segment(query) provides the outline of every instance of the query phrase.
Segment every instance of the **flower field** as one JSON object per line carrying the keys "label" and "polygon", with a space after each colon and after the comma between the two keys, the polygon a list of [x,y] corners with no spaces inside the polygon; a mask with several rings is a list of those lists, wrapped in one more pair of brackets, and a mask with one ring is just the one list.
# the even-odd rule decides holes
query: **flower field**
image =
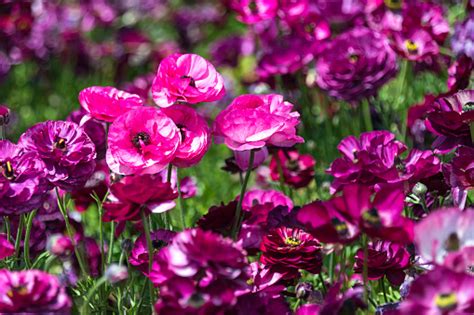
{"label": "flower field", "polygon": [[296,315],[455,315],[474,314],[474,41],[474,0],[391,0],[0,0],[0,314],[105,314]]}

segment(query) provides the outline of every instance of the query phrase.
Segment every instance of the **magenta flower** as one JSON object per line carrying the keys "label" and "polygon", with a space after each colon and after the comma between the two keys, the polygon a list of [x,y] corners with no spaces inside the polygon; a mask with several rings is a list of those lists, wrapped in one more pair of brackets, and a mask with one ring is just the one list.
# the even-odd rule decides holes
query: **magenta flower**
{"label": "magenta flower", "polygon": [[179,130],[181,137],[181,142],[171,163],[179,167],[189,167],[198,164],[208,150],[211,144],[211,133],[207,123],[194,109],[185,105],[175,105],[171,107],[163,109],[163,112],[170,118],[171,118]]}
{"label": "magenta flower", "polygon": [[447,85],[450,93],[454,93],[460,90],[468,88],[470,81],[471,74],[474,70],[474,61],[470,58],[465,55],[461,55],[457,60],[455,60],[453,64],[449,67],[448,72],[449,77],[448,78]]}
{"label": "magenta flower", "polygon": [[463,273],[457,273],[445,268],[438,267],[432,271],[418,277],[411,285],[407,298],[401,303],[400,307],[394,314],[406,315],[427,314],[470,314],[474,313],[474,277]]}
{"label": "magenta flower", "polygon": [[261,148],[267,145],[272,145],[282,147],[290,147],[297,143],[302,143],[304,139],[296,135],[296,127],[299,123],[299,114],[292,111],[294,105],[283,100],[283,96],[274,94],[267,95],[242,95],[236,98],[227,108],[220,112],[215,121],[214,128],[214,133],[216,142],[225,143],[231,150],[242,151]]}
{"label": "magenta flower", "polygon": [[238,19],[242,22],[248,24],[254,24],[258,23],[262,21],[269,20],[275,17],[277,13],[278,7],[278,0],[232,0],[230,4],[231,8],[235,10],[238,15]]}
{"label": "magenta flower", "polygon": [[407,59],[411,61],[421,61],[427,57],[433,57],[439,55],[439,48],[435,40],[431,37],[429,33],[423,30],[419,29],[414,29],[416,30],[411,30],[407,33],[394,33],[395,45],[395,49],[402,57]]}
{"label": "magenta flower", "polygon": [[216,70],[213,65],[201,56],[193,54],[174,54],[162,60],[152,85],[152,97],[156,104],[161,107],[168,107],[176,103],[180,103],[195,104],[203,102],[211,102],[219,100],[225,95],[224,81],[222,77]]}
{"label": "magenta flower", "polygon": [[87,112],[90,117],[107,122],[113,122],[116,118],[130,110],[143,106],[144,102],[138,95],[125,92],[112,87],[93,86],[82,90],[79,94],[79,101],[83,109]]}
{"label": "magenta flower", "polygon": [[387,38],[383,35],[367,28],[361,27],[356,27],[348,31],[341,34],[334,38],[321,53],[316,63],[316,69],[317,73],[316,82],[321,89],[328,91],[330,96],[350,102],[354,103],[364,98],[375,95],[380,87],[390,80],[397,72],[396,55],[389,45]]}
{"label": "magenta flower", "polygon": [[20,138],[19,145],[30,151],[36,152],[46,165],[46,171],[48,180],[54,185],[64,190],[69,191],[82,188],[94,171],[96,153],[94,143],[80,126],[73,122],[59,121],[49,121],[37,124],[27,130]]}
{"label": "magenta flower", "polygon": [[321,246],[315,238],[301,229],[281,227],[270,230],[268,234],[264,236],[261,245],[262,256],[260,258],[261,263],[267,268],[274,270],[279,273],[284,274],[286,279],[294,278],[299,276],[299,270],[302,269],[315,274],[320,273],[322,264]]}
{"label": "magenta flower", "polygon": [[[403,283],[405,276],[404,270],[408,268],[410,264],[410,255],[404,247],[396,243],[384,241],[378,241],[368,244],[368,256],[367,260],[368,264],[368,280],[377,280],[386,276],[392,285],[397,286],[401,285]],[[355,259],[354,272],[362,274],[363,271],[364,249],[359,249],[356,254]]]}
{"label": "magenta flower", "polygon": [[140,217],[140,211],[143,210],[149,213],[161,213],[170,210],[175,206],[174,199],[178,197],[178,193],[171,187],[170,183],[166,182],[161,173],[155,174],[132,175],[123,177],[120,181],[113,183],[110,187],[110,193],[109,200],[103,204],[105,211],[103,221],[117,221],[138,220]]}
{"label": "magenta flower", "polygon": [[438,137],[433,144],[435,152],[446,153],[452,150],[455,146],[460,144],[471,145],[471,139],[469,126],[474,120],[474,112],[472,109],[472,104],[474,101],[474,90],[463,90],[451,96],[443,97],[437,100],[434,105],[435,110],[429,113],[425,123],[428,130]]}
{"label": "magenta flower", "polygon": [[0,214],[5,216],[18,215],[37,209],[42,203],[46,196],[46,192],[50,189],[48,182],[45,175],[45,165],[35,152],[27,152],[22,148],[6,140],[0,140]]}
{"label": "magenta flower", "polygon": [[364,13],[365,6],[367,1],[361,0],[346,1],[344,0],[333,0],[329,1],[323,0],[315,0],[314,3],[321,15],[328,19],[332,23],[345,23]]}
{"label": "magenta flower", "polygon": [[109,147],[106,155],[107,163],[113,172],[126,175],[147,173],[151,174],[156,173],[164,169],[174,158],[180,143],[181,138],[179,130],[172,120],[159,109],[150,107],[143,107],[128,112],[116,119],[110,126],[108,137],[108,143]]}
{"label": "magenta flower", "polygon": [[292,209],[293,207],[293,203],[291,199],[281,192],[276,190],[261,190],[256,189],[247,191],[242,202],[242,208],[249,210],[255,205],[262,205],[268,203],[270,203],[274,209],[276,206],[283,206]]}
{"label": "magenta flower", "polygon": [[456,150],[456,154],[453,158],[450,163],[443,164],[443,173],[445,178],[451,189],[455,204],[463,208],[465,205],[468,190],[474,189],[474,148],[465,146],[461,146]]}
{"label": "magenta flower", "polygon": [[443,265],[445,258],[452,253],[462,252],[465,248],[474,245],[474,236],[472,232],[472,227],[474,223],[474,214],[471,208],[464,211],[455,208],[447,208],[435,211],[431,213],[419,223],[415,226],[415,235],[414,240],[420,256],[427,262]]}
{"label": "magenta flower", "polygon": [[2,233],[0,233],[0,260],[2,260],[10,256],[15,252],[15,248],[13,244],[9,241],[6,234]]}
{"label": "magenta flower", "polygon": [[316,162],[312,156],[308,154],[300,154],[295,150],[288,151],[284,150],[278,150],[273,156],[270,163],[271,177],[273,181],[280,181],[280,166],[284,183],[295,188],[300,188],[308,186],[314,178],[314,169]]}
{"label": "magenta flower", "polygon": [[40,313],[44,314],[59,313],[68,314],[72,306],[72,302],[65,290],[60,284],[56,277],[45,272],[37,270],[30,270],[14,272],[3,269],[0,272],[0,313]]}
{"label": "magenta flower", "polygon": [[260,149],[254,149],[254,159],[251,167],[250,164],[250,158],[251,152],[250,150],[246,151],[234,151],[234,156],[235,162],[240,170],[242,171],[246,171],[250,166],[253,170],[254,169],[263,164],[268,156],[268,150],[265,146]]}
{"label": "magenta flower", "polygon": [[[135,242],[129,258],[130,264],[136,267],[141,271],[148,274],[149,255],[145,235],[143,234],[137,238]],[[156,252],[153,252],[153,255],[164,247],[168,245],[176,234],[176,232],[161,229],[151,233],[151,237],[153,248]]]}

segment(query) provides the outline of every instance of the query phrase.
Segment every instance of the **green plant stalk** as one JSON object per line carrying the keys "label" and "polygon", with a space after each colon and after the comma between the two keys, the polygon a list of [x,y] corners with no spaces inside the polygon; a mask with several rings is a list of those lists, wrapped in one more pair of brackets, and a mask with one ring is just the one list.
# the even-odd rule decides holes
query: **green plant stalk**
{"label": "green plant stalk", "polygon": [[325,284],[324,279],[321,272],[318,275],[320,281],[322,286],[322,288],[324,295],[327,293],[327,289]]}
{"label": "green plant stalk", "polygon": [[384,281],[384,277],[382,277],[379,281],[382,288],[384,298],[384,302],[387,303],[388,303],[388,301],[385,285]]}
{"label": "green plant stalk", "polygon": [[472,142],[474,143],[474,122],[471,122],[470,125],[470,133]]}
{"label": "green plant stalk", "polygon": [[237,237],[238,233],[240,229],[241,219],[242,204],[243,200],[246,190],[252,169],[253,165],[255,152],[252,149],[250,153],[249,164],[248,169],[247,169],[243,184],[241,188],[240,196],[237,204],[236,211],[232,228],[231,233],[232,238],[235,240]]}
{"label": "green plant stalk", "polygon": [[29,246],[31,231],[33,220],[38,210],[34,210],[27,215],[27,220],[25,236],[24,241],[24,258],[26,266],[29,270],[31,267],[31,263],[29,253],[30,246]]}
{"label": "green plant stalk", "polygon": [[82,315],[91,313],[89,311],[89,302],[92,297],[97,290],[107,281],[105,277],[102,277],[98,280],[97,280],[93,287],[89,290],[86,297],[83,305],[82,306],[80,314]]}
{"label": "green plant stalk", "polygon": [[108,253],[107,264],[111,264],[112,260],[113,253],[113,249],[115,237],[115,224],[112,220],[110,225],[109,244],[109,249]]}
{"label": "green plant stalk", "polygon": [[363,99],[360,105],[361,107],[361,112],[363,116],[363,119],[365,127],[365,131],[371,131],[373,130],[373,126],[372,121],[370,109],[370,104],[367,98]]}
{"label": "green plant stalk", "polygon": [[368,283],[368,237],[364,234],[362,237],[363,248],[364,252],[363,269],[363,274],[364,294],[364,298],[367,304],[368,304],[369,300]]}
{"label": "green plant stalk", "polygon": [[177,179],[176,179],[178,194],[178,206],[179,210],[180,218],[182,229],[183,231],[186,227],[185,218],[185,214],[184,203],[181,191],[181,185],[179,175],[179,173],[177,173]]}
{"label": "green plant stalk", "polygon": [[[144,230],[148,252],[148,269],[149,273],[151,273],[153,265],[153,246],[152,242],[150,229],[149,222],[143,209],[141,211],[141,215],[142,223]],[[150,280],[149,283],[149,287],[150,301],[154,301],[153,286]],[[152,306],[153,308],[153,302],[152,304],[151,302]]]}
{"label": "green plant stalk", "polygon": [[22,235],[23,233],[24,225],[24,221],[23,216],[20,216],[19,220],[19,224],[15,241],[15,251],[14,258],[17,259],[19,255],[20,248]]}
{"label": "green plant stalk", "polygon": [[11,227],[9,217],[5,216],[4,219],[6,232],[7,236],[7,239],[10,243],[11,241]]}

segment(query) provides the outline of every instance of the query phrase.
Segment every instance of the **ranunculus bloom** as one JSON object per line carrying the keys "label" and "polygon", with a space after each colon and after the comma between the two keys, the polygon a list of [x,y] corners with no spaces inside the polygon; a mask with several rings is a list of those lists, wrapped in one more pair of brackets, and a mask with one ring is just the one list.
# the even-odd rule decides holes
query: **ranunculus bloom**
{"label": "ranunculus bloom", "polygon": [[267,95],[242,95],[236,98],[227,108],[220,112],[216,118],[214,126],[215,140],[220,143],[225,143],[231,150],[242,151],[261,148],[267,145],[272,145],[282,147],[290,147],[297,143],[302,143],[304,139],[296,135],[296,127],[299,123],[299,114],[296,112],[292,112],[293,106],[292,104],[283,100],[283,96],[274,94]]}
{"label": "ranunculus bloom", "polygon": [[179,167],[189,167],[198,163],[203,157],[209,148],[211,143],[211,134],[210,129],[206,121],[192,108],[185,105],[176,105],[162,110],[169,118],[171,118],[179,130],[181,137],[181,141],[175,154],[175,157],[171,163]]}
{"label": "ranunculus bloom", "polygon": [[315,274],[320,273],[322,264],[321,246],[315,238],[301,229],[282,227],[270,230],[268,234],[263,237],[261,245],[262,256],[260,258],[261,263],[267,267],[272,269],[279,273],[285,274],[286,278],[299,277],[299,270],[302,269]]}
{"label": "ranunculus bloom", "polygon": [[[367,260],[368,272],[368,280],[378,280],[385,276],[387,277],[391,284],[398,286],[403,283],[405,276],[404,270],[407,269],[410,264],[410,255],[406,249],[403,246],[396,243],[385,241],[376,241],[368,244],[368,256]],[[356,252],[354,270],[357,273],[363,273],[364,253],[364,249],[360,249]]]}
{"label": "ranunculus bloom", "polygon": [[415,243],[419,253],[425,261],[442,265],[447,255],[458,252],[462,252],[465,248],[474,245],[474,236],[472,232],[472,227],[474,224],[474,213],[472,209],[467,209],[466,211],[462,211],[456,208],[447,208],[435,211],[431,213],[419,223],[415,226]]}
{"label": "ranunculus bloom", "polygon": [[9,271],[3,268],[0,272],[0,313],[24,313],[59,314],[68,314],[72,306],[72,302],[66,292],[65,288],[61,286],[56,276],[51,275],[45,272],[39,270]]}
{"label": "ranunculus bloom", "polygon": [[293,203],[291,199],[281,192],[276,190],[264,190],[254,189],[247,192],[246,193],[242,202],[242,208],[249,210],[255,205],[262,205],[266,203],[271,203],[274,208],[278,206],[282,206],[287,207],[291,210],[293,207]]}
{"label": "ranunculus bloom", "polygon": [[314,167],[316,162],[312,156],[308,154],[300,154],[295,150],[286,151],[284,150],[278,150],[273,156],[270,164],[271,176],[272,180],[279,181],[280,179],[280,171],[283,177],[283,181],[288,185],[295,188],[307,187],[314,178]]}
{"label": "ranunculus bloom", "polygon": [[[149,255],[146,240],[145,234],[142,234],[137,238],[135,242],[129,258],[130,264],[136,267],[143,272],[148,273]],[[161,229],[150,233],[154,251],[153,255],[162,248],[168,245],[176,234],[176,232]]]}
{"label": "ranunculus bloom", "polygon": [[181,137],[179,130],[171,119],[158,108],[146,107],[141,108],[129,111],[118,118],[112,123],[109,129],[108,140],[108,148],[106,157],[107,163],[113,172],[126,175],[147,173],[152,174],[156,173],[164,169],[175,157],[175,153],[179,146]]}
{"label": "ranunculus bloom", "polygon": [[363,14],[366,3],[366,1],[362,0],[354,0],[350,1],[342,0],[333,0],[329,1],[325,0],[317,0],[313,2],[316,7],[321,15],[327,19],[332,23],[343,23],[347,22],[356,17]]}
{"label": "ranunculus bloom", "polygon": [[232,0],[230,4],[231,8],[236,11],[238,15],[238,19],[242,22],[248,24],[254,24],[258,23],[262,21],[269,20],[275,17],[277,13],[278,7],[278,0]]}
{"label": "ranunculus bloom", "polygon": [[6,140],[0,140],[0,215],[17,215],[37,209],[43,201],[47,192],[50,188],[47,180],[45,176],[45,165],[35,152],[27,152],[22,148]]}
{"label": "ranunculus bloom", "polygon": [[382,86],[396,74],[397,67],[396,62],[396,55],[389,45],[388,40],[385,36],[372,30],[362,27],[356,27],[351,30],[341,34],[334,38],[322,52],[319,57],[316,63],[317,76],[316,81],[319,87],[324,90],[328,91],[330,96],[350,102],[357,102],[364,98],[375,95],[380,87]]}
{"label": "ranunculus bloom", "polygon": [[[231,237],[231,232],[235,216],[237,201],[233,201],[227,204],[221,203],[220,205],[216,205],[209,208],[207,213],[200,218],[197,223],[197,226],[206,231],[212,231],[227,237]],[[248,211],[244,211],[242,215],[244,221],[249,215]]]}
{"label": "ranunculus bloom", "polygon": [[439,267],[418,277],[411,285],[407,298],[403,300],[399,309],[393,314],[402,315],[437,314],[474,314],[474,277],[463,273],[457,273],[445,268]]}
{"label": "ranunculus bloom", "polygon": [[211,63],[199,55],[191,54],[174,54],[162,60],[152,85],[152,97],[156,104],[161,107],[168,107],[176,103],[182,103],[195,104],[203,102],[212,102],[221,99],[225,94],[224,80]]}
{"label": "ranunculus bloom", "polygon": [[58,121],[49,121],[37,124],[30,128],[20,137],[19,144],[26,150],[36,152],[44,162],[46,166],[47,179],[54,185],[59,187],[64,190],[69,191],[82,188],[94,171],[96,153],[94,144],[82,128],[74,122]]}
{"label": "ranunculus bloom", "polygon": [[429,113],[425,123],[428,130],[438,137],[432,145],[438,153],[447,153],[460,144],[471,145],[472,141],[471,138],[469,125],[474,122],[474,112],[473,108],[474,96],[474,90],[463,90],[451,96],[443,97],[437,100],[434,105],[435,110]]}
{"label": "ranunculus bloom", "polygon": [[60,257],[66,257],[70,255],[74,250],[74,245],[72,241],[69,236],[62,234],[56,233],[58,234],[53,234],[49,236],[48,235],[47,243],[46,247],[47,251],[53,255]]}
{"label": "ranunculus bloom", "polygon": [[15,248],[13,244],[9,241],[6,234],[2,233],[0,233],[0,260],[2,260],[10,256],[15,252]]}
{"label": "ranunculus bloom", "polygon": [[[236,151],[232,152],[234,153],[235,162],[241,171],[247,171],[250,166],[250,159],[251,151]],[[263,164],[268,156],[268,150],[265,146],[263,148],[255,150],[254,151],[254,159],[251,168],[253,169]]]}
{"label": "ranunculus bloom", "polygon": [[448,69],[448,75],[449,75],[447,83],[448,87],[450,93],[454,93],[460,90],[466,89],[469,86],[471,75],[474,70],[474,61],[470,58],[465,55],[461,55]]}
{"label": "ranunculus bloom", "polygon": [[474,13],[471,11],[464,21],[455,25],[455,31],[451,43],[452,48],[455,54],[459,55],[464,54],[470,58],[474,60]]}
{"label": "ranunculus bloom", "polygon": [[431,37],[429,33],[423,30],[419,29],[414,29],[416,30],[411,30],[407,33],[398,32],[394,34],[395,42],[395,49],[402,57],[407,59],[411,61],[420,61],[429,56],[433,57],[439,54],[439,48],[435,40]]}
{"label": "ranunculus bloom", "polygon": [[170,183],[164,181],[162,173],[156,174],[132,175],[123,177],[119,182],[113,183],[110,187],[110,193],[109,200],[103,204],[105,211],[103,219],[106,221],[117,221],[138,220],[140,217],[140,211],[143,210],[149,213],[161,213],[170,210],[175,206],[174,199],[178,197],[178,193],[171,187]]}
{"label": "ranunculus bloom", "polygon": [[[106,146],[106,128],[105,124],[94,119],[90,119],[85,122],[81,125],[85,132],[93,142],[96,148],[97,158],[99,160],[105,158]],[[67,117],[67,121],[71,121],[80,124],[82,119],[88,113],[83,109],[74,111]]]}
{"label": "ranunculus bloom", "polygon": [[113,122],[116,118],[130,110],[143,106],[144,102],[138,95],[125,92],[112,87],[93,86],[82,90],[79,94],[79,101],[83,109],[87,112],[90,117],[107,122]]}
{"label": "ranunculus bloom", "polygon": [[464,207],[466,202],[467,192],[469,190],[474,189],[474,148],[464,146],[460,146],[456,151],[456,154],[453,158],[450,163],[443,164],[443,173],[446,180],[452,190],[453,200],[459,207]]}
{"label": "ranunculus bloom", "polygon": [[215,40],[211,45],[210,49],[210,53],[213,63],[219,66],[225,66],[236,67],[238,64],[241,57],[249,55],[253,52],[255,43],[254,45],[253,39],[249,36],[230,36]]}

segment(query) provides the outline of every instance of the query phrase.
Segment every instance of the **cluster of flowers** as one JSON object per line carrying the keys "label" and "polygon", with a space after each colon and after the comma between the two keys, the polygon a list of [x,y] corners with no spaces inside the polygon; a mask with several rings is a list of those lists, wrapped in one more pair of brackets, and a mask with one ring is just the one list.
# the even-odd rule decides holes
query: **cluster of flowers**
{"label": "cluster of flowers", "polygon": [[[423,133],[421,146],[411,149],[388,130],[369,131],[342,139],[337,148],[340,154],[325,171],[334,178],[325,197],[300,199],[301,193],[313,190],[316,162],[310,154],[300,154],[296,146],[305,142],[297,133],[301,118],[294,105],[279,94],[246,94],[235,97],[210,123],[198,105],[223,100],[226,94],[225,79],[207,59],[195,54],[171,54],[162,60],[157,71],[135,94],[134,85],[124,91],[110,86],[93,86],[83,89],[77,98],[81,107],[64,121],[43,121],[25,131],[16,144],[2,138],[10,117],[8,108],[0,106],[0,214],[3,218],[0,239],[0,313],[69,313],[80,307],[82,314],[114,307],[120,312],[141,312],[144,297],[157,314],[354,314],[359,310],[376,310],[381,314],[474,314],[474,212],[469,194],[474,188],[474,91],[469,89],[473,50],[458,43],[471,35],[472,20],[459,25],[453,45],[458,58],[452,69],[447,93],[431,97],[408,112],[407,127],[415,143]],[[409,1],[354,1],[346,8],[343,1],[233,0],[229,4],[241,22],[249,24],[263,48],[256,70],[260,80],[278,81],[278,77],[299,73],[314,60],[317,74],[314,84],[335,98],[354,103],[376,95],[377,90],[397,73],[397,55],[421,66],[433,65],[450,30],[440,5],[429,2]],[[195,196],[198,190],[193,178],[180,178],[178,170],[198,165],[210,148],[212,142],[225,145],[233,152],[224,169],[241,175],[242,192],[227,202],[212,207],[191,226],[187,222],[181,200]],[[97,206],[100,240],[90,237],[79,211],[90,215],[92,205]],[[248,43],[241,37],[213,47],[213,55]],[[114,12],[105,2],[85,2],[103,16]],[[181,224],[179,232],[169,215],[172,209],[180,210]],[[122,238],[120,257],[114,265],[114,238]],[[106,245],[103,238],[104,221],[110,227],[111,237]],[[252,171],[257,172],[256,187],[247,190]],[[435,137],[431,150],[424,146],[425,134]],[[224,61],[231,64],[245,51],[241,49]],[[343,31],[331,38],[336,23]],[[128,286],[113,286],[122,281],[130,281]],[[127,279],[130,271],[140,279]],[[107,290],[100,289],[108,279]],[[263,164],[271,154],[268,167]],[[136,300],[138,283],[141,293]]]}

